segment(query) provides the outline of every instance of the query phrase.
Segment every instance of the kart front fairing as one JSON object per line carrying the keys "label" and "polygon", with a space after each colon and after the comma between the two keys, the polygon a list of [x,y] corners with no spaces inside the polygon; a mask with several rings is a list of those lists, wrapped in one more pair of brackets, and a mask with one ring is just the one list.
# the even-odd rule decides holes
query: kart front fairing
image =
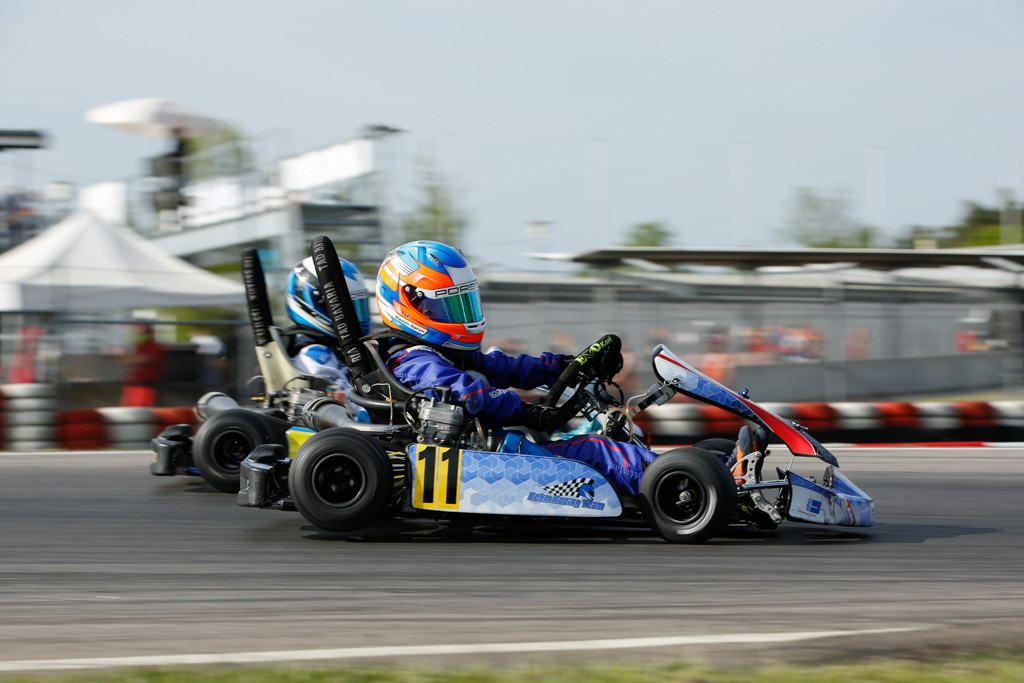
{"label": "kart front fairing", "polygon": [[780,480],[748,482],[740,485],[740,492],[747,491],[758,506],[763,506],[758,490],[777,488],[787,492],[779,511],[789,520],[828,525],[871,527],[873,523],[873,501],[849,479],[835,470],[839,467],[837,458],[815,439],[789,422],[706,376],[679,358],[664,346],[655,348],[653,359],[655,372],[662,381],[672,386],[675,391],[708,404],[714,405],[762,426],[779,437],[794,456],[816,457],[829,465],[820,484],[813,478],[805,478],[793,472],[779,469]]}
{"label": "kart front fairing", "polygon": [[838,460],[815,439],[797,428],[791,423],[703,374],[681,359],[662,344],[654,349],[653,360],[655,373],[663,381],[671,385],[677,392],[708,404],[717,406],[738,416],[761,425],[780,438],[795,456],[816,457],[833,466],[838,467]]}

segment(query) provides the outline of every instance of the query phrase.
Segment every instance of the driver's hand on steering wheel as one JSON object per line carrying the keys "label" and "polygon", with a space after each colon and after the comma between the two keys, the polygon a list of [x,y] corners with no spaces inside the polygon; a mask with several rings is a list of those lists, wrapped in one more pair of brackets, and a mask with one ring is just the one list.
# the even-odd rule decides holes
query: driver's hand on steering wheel
{"label": "driver's hand on steering wheel", "polygon": [[623,368],[623,357],[621,351],[621,342],[618,336],[613,334],[606,334],[601,336],[596,344],[598,344],[605,340],[611,340],[611,343],[597,356],[596,360],[598,364],[595,369],[593,378],[603,381],[610,381]]}

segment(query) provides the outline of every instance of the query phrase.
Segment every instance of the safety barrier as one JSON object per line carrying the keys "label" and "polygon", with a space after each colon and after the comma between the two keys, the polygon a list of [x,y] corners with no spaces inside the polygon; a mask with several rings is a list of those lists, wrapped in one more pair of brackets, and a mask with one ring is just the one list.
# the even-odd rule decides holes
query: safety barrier
{"label": "safety barrier", "polygon": [[93,409],[58,410],[57,386],[48,384],[9,384],[0,386],[0,449],[11,451],[129,449],[148,449],[152,438],[171,424],[199,424],[199,418],[193,407],[108,407]]}
{"label": "safety barrier", "polygon": [[57,393],[56,386],[48,384],[9,384],[0,386],[0,394],[2,401],[3,444],[6,449],[20,451],[42,450],[56,448],[55,432],[57,423]]}
{"label": "safety barrier", "polygon": [[[866,443],[944,441],[1024,441],[1024,399],[983,402],[909,402],[765,403],[761,405],[779,416],[805,426],[818,440]],[[200,419],[192,406],[142,408],[116,407],[57,411],[56,387],[49,384],[0,385],[0,447],[8,451],[120,449],[149,449],[151,439],[171,424],[199,425]],[[651,435],[652,444],[692,443],[709,437],[734,437],[745,420],[716,407],[694,402],[674,401],[661,406],[653,406],[636,418],[637,425]]]}
{"label": "safety barrier", "polygon": [[[1024,401],[961,401],[957,402],[909,402],[763,403],[763,407],[784,418],[802,425],[820,441],[854,441],[863,443],[933,441],[1024,441]],[[712,437],[733,437],[744,422],[730,413],[714,407],[688,402],[671,402],[664,405],[649,408],[637,418],[637,424],[650,434],[654,444],[689,443]]]}

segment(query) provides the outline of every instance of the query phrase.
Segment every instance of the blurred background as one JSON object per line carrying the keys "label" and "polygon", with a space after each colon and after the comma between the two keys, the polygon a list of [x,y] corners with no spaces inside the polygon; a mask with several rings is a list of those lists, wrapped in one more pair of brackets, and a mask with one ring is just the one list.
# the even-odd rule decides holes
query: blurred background
{"label": "blurred background", "polygon": [[[840,401],[969,392],[1017,392],[1023,383],[1021,308],[1024,94],[1021,90],[1023,7],[1011,2],[544,2],[486,3],[450,1],[244,3],[9,0],[0,5],[0,189],[0,383],[54,385],[63,408],[115,405],[190,405],[208,388],[242,394],[256,367],[240,286],[239,252],[257,247],[275,294],[314,236],[325,234],[372,279],[385,252],[408,239],[435,238],[464,249],[481,281],[490,343],[510,352],[576,351],[604,331],[620,333],[627,347],[626,390],[641,390],[653,380],[649,351],[662,342],[709,373],[765,401]],[[766,248],[851,250],[782,265],[756,255]],[[83,209],[117,235],[126,228],[136,240],[99,250],[108,237],[85,236]],[[195,293],[207,289],[181,263],[233,283],[216,302]],[[940,249],[970,252],[963,258],[934,262],[918,257]],[[880,266],[863,249],[902,250]],[[634,247],[608,258],[587,257],[601,248]],[[730,266],[708,257],[713,249],[736,256]],[[148,261],[154,248],[175,261]]]}

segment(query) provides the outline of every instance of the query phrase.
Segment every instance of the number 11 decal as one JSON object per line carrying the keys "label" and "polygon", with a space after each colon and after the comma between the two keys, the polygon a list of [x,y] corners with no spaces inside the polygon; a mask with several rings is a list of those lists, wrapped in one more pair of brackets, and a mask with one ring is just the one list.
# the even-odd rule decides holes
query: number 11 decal
{"label": "number 11 decal", "polygon": [[457,510],[459,501],[461,466],[461,451],[453,448],[443,448],[435,446],[417,446],[416,453],[413,507],[429,509],[446,509]]}

